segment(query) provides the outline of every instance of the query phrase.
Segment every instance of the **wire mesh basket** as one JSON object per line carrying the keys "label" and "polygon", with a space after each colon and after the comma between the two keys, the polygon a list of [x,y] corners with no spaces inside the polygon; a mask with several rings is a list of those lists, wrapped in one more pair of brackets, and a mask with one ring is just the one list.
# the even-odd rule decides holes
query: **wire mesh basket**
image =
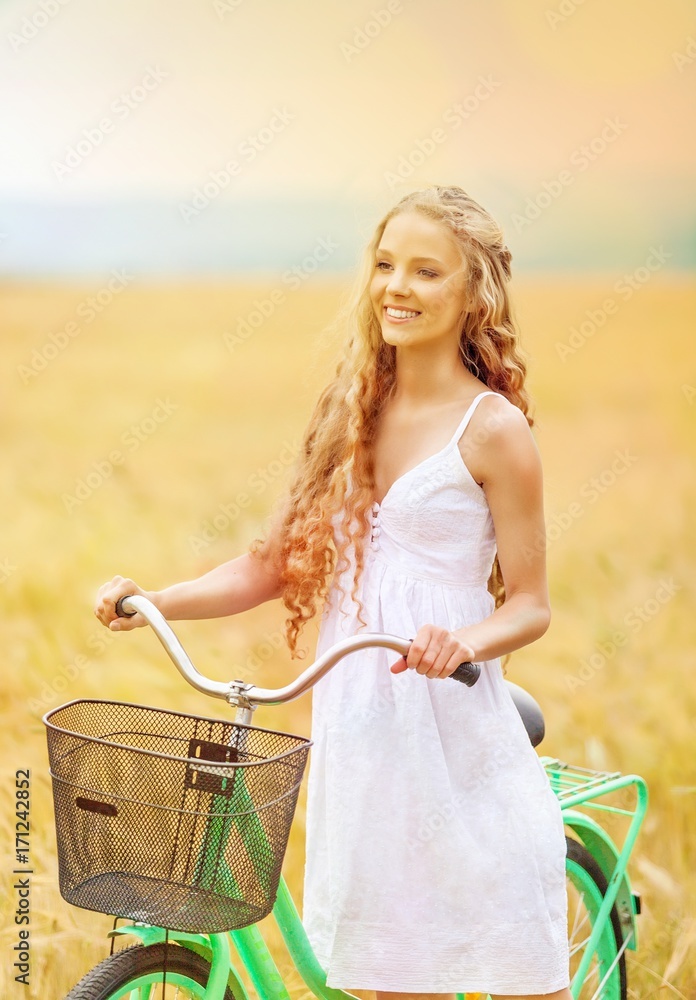
{"label": "wire mesh basket", "polygon": [[176,930],[209,933],[235,929],[257,922],[271,912],[311,741],[305,738],[239,724],[120,702],[89,699],[70,702],[45,715],[53,790],[61,895],[73,905]]}

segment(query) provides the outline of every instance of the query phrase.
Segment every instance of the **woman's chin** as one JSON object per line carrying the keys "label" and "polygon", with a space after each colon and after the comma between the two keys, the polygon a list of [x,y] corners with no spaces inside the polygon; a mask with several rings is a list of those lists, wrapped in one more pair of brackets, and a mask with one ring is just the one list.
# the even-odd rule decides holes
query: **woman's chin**
{"label": "woman's chin", "polygon": [[383,340],[389,345],[394,347],[415,346],[418,342],[420,338],[416,332],[408,329],[407,325],[400,326],[384,323],[381,328]]}

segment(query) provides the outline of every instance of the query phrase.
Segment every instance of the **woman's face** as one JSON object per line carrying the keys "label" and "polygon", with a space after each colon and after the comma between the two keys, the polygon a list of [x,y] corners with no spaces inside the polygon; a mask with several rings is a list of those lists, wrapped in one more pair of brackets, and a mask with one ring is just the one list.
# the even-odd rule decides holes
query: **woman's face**
{"label": "woman's face", "polygon": [[450,338],[458,341],[466,281],[461,256],[454,239],[445,225],[431,219],[416,211],[406,211],[393,216],[387,223],[376,252],[370,294],[373,308],[381,326],[383,340],[393,346],[423,346]]}

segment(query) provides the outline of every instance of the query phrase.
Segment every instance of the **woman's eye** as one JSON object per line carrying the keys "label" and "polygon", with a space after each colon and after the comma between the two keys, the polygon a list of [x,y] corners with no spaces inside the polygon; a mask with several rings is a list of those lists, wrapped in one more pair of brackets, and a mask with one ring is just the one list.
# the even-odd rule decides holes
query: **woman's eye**
{"label": "woman's eye", "polygon": [[[419,269],[418,273],[423,276],[429,278],[437,278],[438,274],[432,270],[426,269]],[[375,267],[377,270],[388,270],[392,265],[386,261],[377,261]]]}

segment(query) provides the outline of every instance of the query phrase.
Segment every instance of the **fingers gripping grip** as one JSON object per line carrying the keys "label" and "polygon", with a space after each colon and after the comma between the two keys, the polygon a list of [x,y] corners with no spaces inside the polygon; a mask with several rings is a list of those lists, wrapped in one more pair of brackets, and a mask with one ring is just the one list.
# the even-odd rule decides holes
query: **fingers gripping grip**
{"label": "fingers gripping grip", "polygon": [[[459,665],[450,676],[450,678],[471,687],[478,681],[481,671],[480,665],[467,661]],[[404,660],[407,658],[404,655]]]}

